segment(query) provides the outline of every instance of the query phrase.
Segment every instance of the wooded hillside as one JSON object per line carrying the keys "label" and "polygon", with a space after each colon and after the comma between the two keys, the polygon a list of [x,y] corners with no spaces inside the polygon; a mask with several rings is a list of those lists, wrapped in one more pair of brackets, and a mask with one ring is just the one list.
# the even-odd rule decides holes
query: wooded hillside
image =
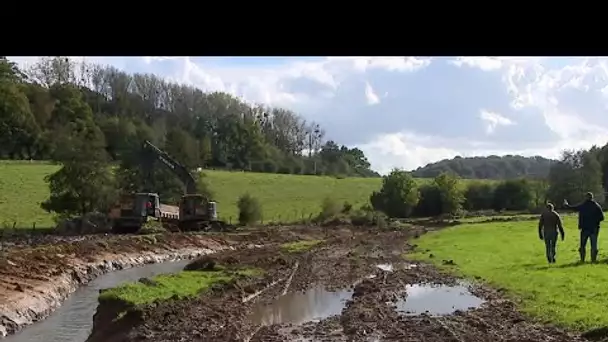
{"label": "wooded hillside", "polygon": [[521,177],[540,178],[546,178],[551,167],[556,161],[538,156],[532,157],[515,156],[511,155],[501,156],[493,156],[483,157],[456,157],[452,159],[445,159],[438,162],[428,164],[413,171],[414,177],[429,178],[435,177],[443,172],[448,172],[456,174],[462,178],[473,179],[512,179]]}
{"label": "wooded hillside", "polygon": [[45,58],[28,70],[21,70],[4,57],[0,58],[0,159],[57,159],[57,146],[78,135],[90,145],[103,146],[112,160],[120,160],[122,156],[139,149],[143,140],[149,140],[189,167],[197,167],[279,173],[357,176],[376,176],[363,152],[356,148],[348,148],[326,138],[323,129],[314,122],[308,122],[295,113],[287,109],[247,104],[237,97],[224,93],[206,93],[193,87],[167,82],[152,74],[129,74],[108,66],[80,64],[63,57]]}

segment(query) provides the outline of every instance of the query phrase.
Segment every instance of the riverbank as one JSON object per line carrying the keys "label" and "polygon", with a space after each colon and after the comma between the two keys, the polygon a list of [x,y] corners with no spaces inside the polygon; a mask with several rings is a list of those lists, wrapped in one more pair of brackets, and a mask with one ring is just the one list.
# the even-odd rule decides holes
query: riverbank
{"label": "riverbank", "polygon": [[45,318],[62,304],[64,300],[80,286],[86,284],[100,275],[110,272],[146,264],[180,260],[235,247],[235,243],[216,236],[189,234],[159,234],[140,236],[101,236],[84,240],[25,248],[15,248],[4,251],[0,263],[0,336],[10,335],[35,322]]}

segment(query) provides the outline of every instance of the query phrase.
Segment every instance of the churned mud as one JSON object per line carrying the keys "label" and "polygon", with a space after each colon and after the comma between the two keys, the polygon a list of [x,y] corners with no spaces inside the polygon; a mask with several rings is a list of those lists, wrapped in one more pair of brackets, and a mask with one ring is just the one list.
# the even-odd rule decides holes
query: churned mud
{"label": "churned mud", "polygon": [[[558,341],[569,342],[586,341],[579,334],[540,324],[517,312],[515,305],[494,290],[461,281],[443,273],[431,266],[406,261],[402,254],[411,247],[415,237],[426,232],[425,228],[410,228],[406,231],[383,231],[343,227],[327,229],[309,227],[289,231],[297,237],[275,232],[256,239],[255,243],[261,245],[259,238],[266,241],[263,248],[222,251],[210,256],[215,263],[225,265],[251,266],[266,270],[264,277],[242,278],[211,290],[194,299],[173,299],[138,307],[118,316],[117,311],[105,317],[97,316],[95,329],[88,341],[424,341],[432,342],[439,341]],[[310,249],[287,253],[281,242],[303,238],[304,237],[324,240]],[[189,268],[204,267],[210,260],[205,259]]]}

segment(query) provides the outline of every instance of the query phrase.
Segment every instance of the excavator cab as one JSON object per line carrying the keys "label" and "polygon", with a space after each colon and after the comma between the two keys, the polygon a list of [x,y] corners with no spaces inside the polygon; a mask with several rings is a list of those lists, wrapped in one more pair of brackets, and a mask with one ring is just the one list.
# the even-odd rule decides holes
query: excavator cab
{"label": "excavator cab", "polygon": [[205,222],[210,222],[217,221],[216,203],[208,200],[206,196],[199,194],[187,194],[182,197],[179,204],[179,220],[182,225],[182,229],[187,230],[195,230],[199,229],[198,225]]}
{"label": "excavator cab", "polygon": [[180,213],[179,214],[180,220],[207,219],[208,205],[209,202],[206,197],[200,194],[187,194],[182,197],[179,206]]}

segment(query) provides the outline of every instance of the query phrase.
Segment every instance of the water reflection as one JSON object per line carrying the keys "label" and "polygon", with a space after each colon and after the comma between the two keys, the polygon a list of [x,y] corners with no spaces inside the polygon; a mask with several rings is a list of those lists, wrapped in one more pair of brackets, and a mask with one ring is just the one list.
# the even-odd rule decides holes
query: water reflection
{"label": "water reflection", "polygon": [[303,292],[291,292],[276,299],[273,303],[268,305],[258,304],[252,311],[250,319],[254,324],[267,325],[286,323],[299,325],[308,322],[321,320],[334,315],[340,314],[346,303],[352,296],[353,290],[344,290],[332,292],[328,291],[321,287],[315,287]]}
{"label": "water reflection", "polygon": [[431,315],[445,315],[450,314],[457,310],[465,310],[479,307],[484,301],[484,300],[470,293],[467,287],[463,285],[454,286],[424,284],[406,285],[407,298],[396,301],[397,311],[410,315],[417,315],[425,312]]}

